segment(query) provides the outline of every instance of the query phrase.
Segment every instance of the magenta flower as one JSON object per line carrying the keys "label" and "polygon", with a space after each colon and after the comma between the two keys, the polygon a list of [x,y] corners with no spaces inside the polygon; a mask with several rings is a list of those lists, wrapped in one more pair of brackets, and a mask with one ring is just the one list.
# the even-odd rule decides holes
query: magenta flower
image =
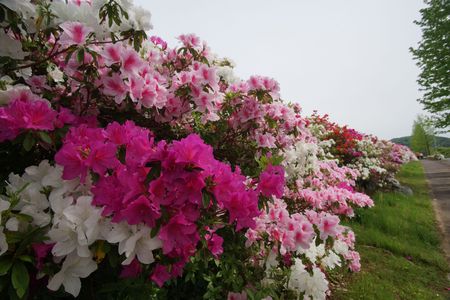
{"label": "magenta flower", "polygon": [[216,258],[223,253],[223,249],[222,247],[223,241],[224,241],[222,237],[214,233],[210,233],[212,234],[206,234],[205,237],[206,241],[207,239],[207,244],[208,248],[211,252],[214,257]]}
{"label": "magenta flower", "polygon": [[273,166],[269,165],[264,172],[261,173],[259,180],[258,187],[258,191],[263,195],[269,197],[273,195],[278,198],[282,197],[284,193],[285,178],[284,177],[284,169],[280,166]]}
{"label": "magenta flower", "polygon": [[174,157],[174,162],[182,164],[184,166],[189,166],[196,167],[204,169],[214,161],[213,150],[211,146],[205,144],[201,138],[196,134],[192,134],[187,137],[179,141],[174,141],[171,147],[169,156],[170,155]]}
{"label": "magenta flower", "polygon": [[179,213],[171,218],[167,224],[161,227],[158,237],[162,240],[163,244],[163,254],[174,254],[177,256],[186,257],[195,251],[196,245],[199,240],[199,236],[197,230],[197,226],[193,223],[187,220],[183,214]]}
{"label": "magenta flower", "polygon": [[115,144],[110,143],[94,142],[90,147],[90,153],[87,161],[90,168],[99,175],[103,175],[107,169],[112,169],[116,167],[119,162],[116,157],[117,148]]}
{"label": "magenta flower", "polygon": [[135,278],[139,276],[142,272],[142,268],[141,264],[138,259],[134,258],[132,262],[128,265],[123,266],[123,267],[119,276],[121,278]]}
{"label": "magenta flower", "polygon": [[54,244],[37,243],[33,243],[32,246],[34,253],[35,253],[36,267],[39,270],[41,270],[43,266],[43,261],[50,252],[54,245]]}
{"label": "magenta flower", "polygon": [[63,29],[63,33],[60,42],[61,44],[70,45],[74,44],[79,45],[84,44],[89,33],[93,32],[92,28],[88,27],[82,23],[76,22],[67,21],[59,25]]}
{"label": "magenta flower", "polygon": [[87,175],[89,169],[88,165],[87,160],[90,150],[89,148],[83,148],[80,146],[75,145],[71,143],[67,143],[69,144],[64,144],[62,148],[56,153],[55,158],[56,163],[64,167],[63,172],[62,178],[66,180],[76,179],[75,178],[79,177],[83,183]]}
{"label": "magenta flower", "polygon": [[162,287],[166,281],[170,279],[171,277],[170,273],[168,271],[166,266],[159,264],[157,264],[150,277],[150,279],[156,283],[159,287]]}
{"label": "magenta flower", "polygon": [[128,224],[132,225],[142,223],[144,223],[150,227],[155,227],[156,221],[161,215],[159,208],[156,204],[151,202],[147,197],[141,195],[140,197],[128,204],[128,206],[123,210],[121,212],[122,217],[126,220]]}
{"label": "magenta flower", "polygon": [[11,102],[5,107],[0,107],[0,141],[11,140],[15,138],[23,129],[42,130],[46,131],[54,129],[54,121],[58,113],[52,109],[46,101],[42,100],[27,101],[15,100]]}
{"label": "magenta flower", "polygon": [[253,228],[255,224],[254,217],[259,216],[258,203],[257,194],[251,191],[244,191],[242,192],[238,192],[232,193],[228,199],[223,202],[224,207],[228,210],[229,214],[229,222],[232,223],[236,220],[236,230],[238,231],[245,227]]}

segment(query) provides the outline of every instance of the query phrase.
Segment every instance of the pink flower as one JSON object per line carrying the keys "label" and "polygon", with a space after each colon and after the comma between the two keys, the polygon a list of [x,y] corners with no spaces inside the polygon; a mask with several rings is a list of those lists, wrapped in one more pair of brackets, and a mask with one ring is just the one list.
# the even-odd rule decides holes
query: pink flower
{"label": "pink flower", "polygon": [[119,276],[121,278],[135,278],[139,276],[142,272],[142,268],[141,264],[138,259],[135,258],[129,265],[123,266],[123,267]]}
{"label": "pink flower", "polygon": [[33,243],[32,246],[32,247],[35,254],[36,263],[37,261],[36,268],[39,270],[41,270],[43,266],[43,261],[50,252],[54,245],[54,244],[37,243]]}
{"label": "pink flower", "polygon": [[169,280],[171,277],[170,273],[167,271],[167,267],[163,265],[159,264],[157,264],[150,277],[151,280],[153,281],[161,288],[167,280]]}
{"label": "pink flower", "polygon": [[158,236],[163,243],[163,254],[176,254],[176,256],[186,257],[195,251],[196,246],[199,239],[197,228],[195,224],[187,220],[183,214],[179,213],[171,218],[166,225],[162,226]]}
{"label": "pink flower", "polygon": [[179,141],[174,141],[171,148],[170,152],[173,156],[175,160],[175,163],[179,163],[185,166],[190,165],[195,167],[204,168],[211,163],[214,159],[213,154],[213,150],[211,146],[205,144],[199,136],[195,134],[192,134],[187,137]]}
{"label": "pink flower", "polygon": [[70,0],[70,2],[71,2],[78,6],[81,6],[81,4],[86,3],[90,5],[92,5],[92,0]]}
{"label": "pink flower", "polygon": [[216,234],[212,233],[210,234],[206,234],[205,237],[208,243],[208,248],[216,259],[219,255],[223,253],[223,249],[222,247],[223,241],[224,241],[222,237]]}
{"label": "pink flower", "polygon": [[68,109],[63,107],[61,107],[59,111],[56,119],[54,122],[55,127],[57,128],[61,128],[66,124],[73,124],[77,121],[77,117]]}
{"label": "pink flower", "polygon": [[227,300],[247,300],[247,295],[245,291],[244,291],[240,293],[230,292],[228,293]]}
{"label": "pink flower", "polygon": [[122,70],[126,73],[130,74],[133,73],[137,73],[139,68],[143,65],[143,62],[141,58],[138,54],[134,49],[124,49],[121,54],[121,56]]}
{"label": "pink flower", "polygon": [[119,162],[116,157],[117,148],[114,144],[110,143],[94,142],[91,146],[89,156],[87,162],[90,168],[95,172],[100,175],[104,175],[107,169],[112,169],[116,167]]}
{"label": "pink flower", "polygon": [[44,131],[53,130],[54,126],[53,122],[57,115],[56,111],[53,110],[46,101],[40,100],[36,100],[31,102],[18,100],[9,103],[8,107],[0,107],[0,142],[6,140],[13,140],[23,129],[44,130]]}
{"label": "pink flower", "polygon": [[56,153],[55,158],[56,163],[64,167],[63,174],[62,178],[66,180],[76,179],[80,175],[81,181],[85,180],[89,168],[88,165],[87,160],[89,153],[89,148],[83,148],[70,143],[71,144],[66,144]]}
{"label": "pink flower", "polygon": [[85,41],[89,33],[93,32],[92,28],[85,26],[83,23],[67,21],[59,25],[63,30],[63,33],[60,40],[61,44],[69,45],[74,44],[80,45],[84,44]]}
{"label": "pink flower", "polygon": [[250,228],[254,227],[255,224],[254,217],[258,216],[259,212],[257,205],[258,201],[256,194],[252,191],[245,191],[241,192],[235,192],[231,194],[229,198],[223,201],[223,205],[228,211],[230,216],[229,218],[229,222],[232,223],[236,220],[236,230],[238,231],[243,228],[249,227]]}
{"label": "pink flower", "polygon": [[24,81],[31,87],[31,88],[33,92],[40,92],[44,89],[50,89],[50,88],[47,84],[47,77],[44,75],[34,75]]}
{"label": "pink flower", "polygon": [[335,237],[339,232],[339,225],[338,227],[339,221],[340,223],[339,217],[326,213],[322,215],[320,220],[318,226],[320,233],[320,238],[324,241],[326,240],[328,236]]}
{"label": "pink flower", "polygon": [[106,45],[101,53],[102,57],[104,58],[106,63],[109,65],[119,62],[120,62],[121,58],[122,50],[123,52],[124,47],[122,44],[118,43],[114,43],[112,44],[108,44]]}
{"label": "pink flower", "polygon": [[118,104],[122,103],[122,102],[125,98],[128,92],[128,88],[126,84],[124,83],[122,78],[119,74],[115,73],[111,76],[113,77],[106,76],[102,78],[103,87],[102,89],[104,94],[110,96],[114,97],[115,102]]}
{"label": "pink flower", "polygon": [[151,202],[147,197],[142,195],[140,197],[128,204],[128,205],[121,213],[121,214],[128,224],[132,225],[142,223],[144,223],[150,227],[155,227],[156,221],[161,215],[159,208],[156,204]]}
{"label": "pink flower", "polygon": [[280,166],[273,166],[269,165],[264,172],[261,173],[259,180],[258,187],[258,191],[265,196],[269,197],[273,195],[278,198],[282,197],[284,193],[285,178],[284,177],[284,169]]}
{"label": "pink flower", "polygon": [[256,141],[260,147],[265,148],[275,148],[277,147],[275,143],[276,141],[275,137],[269,133],[261,134],[257,133],[255,137]]}
{"label": "pink flower", "polygon": [[349,251],[348,253],[344,255],[345,258],[350,261],[349,269],[353,272],[359,272],[361,267],[360,260],[360,256],[358,252],[354,251]]}
{"label": "pink flower", "polygon": [[56,117],[57,113],[52,109],[46,101],[38,101],[29,102],[17,101],[12,102],[8,108],[9,112],[8,113],[10,118],[12,119],[16,126],[22,129],[47,130],[53,130],[54,128],[53,121]]}
{"label": "pink flower", "polygon": [[194,34],[183,34],[178,37],[178,38],[183,44],[186,47],[193,48],[201,46],[201,41],[199,37]]}
{"label": "pink flower", "polygon": [[166,50],[167,46],[167,43],[159,37],[157,36],[151,36],[150,39],[151,42],[156,45],[160,45],[162,50]]}

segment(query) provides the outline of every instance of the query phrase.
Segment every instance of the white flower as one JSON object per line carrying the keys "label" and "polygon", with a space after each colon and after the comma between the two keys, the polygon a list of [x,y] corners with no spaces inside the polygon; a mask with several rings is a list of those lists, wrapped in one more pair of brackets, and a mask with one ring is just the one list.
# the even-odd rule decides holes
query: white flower
{"label": "white flower", "polygon": [[5,225],[6,229],[8,229],[10,231],[18,231],[19,229],[19,220],[17,218],[13,217],[9,219],[8,220]]}
{"label": "white flower", "polygon": [[347,253],[348,255],[349,249],[348,245],[344,242],[338,239],[334,241],[333,249],[337,254],[344,255],[344,257]]}
{"label": "white flower", "polygon": [[33,219],[32,224],[42,227],[50,223],[50,214],[45,211],[50,206],[46,197],[42,192],[43,187],[39,181],[32,181],[28,174],[25,174],[21,177],[11,173],[9,176],[9,184],[7,188],[9,193],[16,193],[21,191],[19,195],[20,199],[16,206],[11,209],[18,210],[23,214],[30,215]]}
{"label": "white flower", "polygon": [[154,260],[152,250],[154,250],[162,247],[162,243],[157,237],[151,238],[150,233],[150,228],[144,225],[133,225],[129,227],[129,233],[127,238],[119,242],[118,250],[119,254],[125,254],[126,260],[122,262],[123,265],[127,265],[131,263],[136,256],[141,263],[146,264],[151,264]]}
{"label": "white flower", "polygon": [[10,206],[10,202],[3,199],[0,199],[0,224],[1,222],[1,216],[2,212],[8,210]]}
{"label": "white flower", "polygon": [[103,219],[100,228],[102,237],[108,242],[113,244],[118,243],[128,238],[130,234],[130,227],[126,222],[116,223],[111,222],[109,219]]}
{"label": "white flower", "polygon": [[321,262],[322,266],[326,267],[330,269],[334,269],[337,266],[341,266],[341,259],[335,252],[331,251],[329,251],[328,255],[322,258]]}
{"label": "white flower", "polygon": [[306,257],[313,263],[314,263],[319,259],[325,256],[325,245],[322,243],[317,246],[316,245],[315,238],[311,243],[308,249],[303,249],[305,248],[300,247],[297,249],[297,253],[301,254],[305,254]]}
{"label": "white flower", "polygon": [[224,79],[227,83],[231,84],[235,83],[239,81],[239,79],[234,73],[232,67],[228,66],[218,66],[217,69],[217,75]]}
{"label": "white flower", "polygon": [[270,251],[270,252],[266,260],[265,267],[267,272],[269,272],[272,268],[277,266],[278,264],[277,257],[277,253],[274,251]]}
{"label": "white flower", "polygon": [[312,275],[308,272],[300,259],[296,258],[295,263],[291,268],[291,276],[288,284],[288,288],[297,290],[299,294],[304,292],[304,299],[314,299],[325,300],[327,295],[328,287],[328,281],[327,281],[324,273],[320,269],[313,265]]}
{"label": "white flower", "polygon": [[6,239],[6,237],[3,231],[4,229],[4,227],[2,226],[0,226],[0,256],[4,254],[8,249],[8,245]]}
{"label": "white flower", "polygon": [[48,233],[50,240],[56,243],[52,250],[52,254],[56,256],[64,256],[76,250],[77,254],[82,257],[89,257],[91,253],[88,246],[95,242],[99,237],[99,232],[100,230],[99,223],[101,216],[101,209],[91,205],[92,197],[90,196],[82,196],[77,199],[75,204],[69,206],[62,211],[62,214],[59,218],[55,217],[53,226]]}
{"label": "white flower", "polygon": [[298,142],[285,151],[285,159],[283,162],[285,169],[287,178],[292,179],[303,176],[310,173],[318,168],[318,159],[317,157],[319,149],[317,144],[312,143]]}
{"label": "white flower", "polygon": [[[6,237],[3,231],[5,227],[1,226],[0,227],[0,256],[5,253],[8,249],[8,245],[6,241]],[[1,222],[1,216],[2,212],[8,210],[10,206],[10,204],[8,201],[1,199],[0,200],[0,224]]]}
{"label": "white flower", "polygon": [[97,269],[97,264],[93,261],[91,257],[80,257],[74,252],[67,256],[62,266],[61,270],[52,277],[49,281],[47,286],[50,290],[57,291],[62,284],[66,292],[71,293],[75,298],[79,294],[81,287],[81,283],[80,278],[86,278],[93,272]]}
{"label": "white flower", "polygon": [[47,68],[47,72],[54,81],[58,83],[64,81],[64,73],[55,65],[49,65]]}

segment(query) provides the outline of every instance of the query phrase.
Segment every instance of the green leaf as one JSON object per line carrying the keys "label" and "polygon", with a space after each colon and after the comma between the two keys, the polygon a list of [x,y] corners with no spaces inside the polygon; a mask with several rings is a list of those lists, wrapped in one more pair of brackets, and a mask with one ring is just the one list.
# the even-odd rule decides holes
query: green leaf
{"label": "green leaf", "polygon": [[150,234],[151,238],[153,238],[157,235],[159,231],[161,226],[161,222],[157,222],[156,226],[153,228],[151,230]]}
{"label": "green leaf", "polygon": [[26,262],[33,263],[33,260],[31,256],[27,255],[22,255],[18,257],[21,261]]}
{"label": "green leaf", "polygon": [[28,271],[23,262],[19,261],[18,261],[13,265],[12,269],[12,273],[11,278],[12,284],[19,298],[22,298],[25,294],[28,288],[29,280],[29,276]]}
{"label": "green leaf", "polygon": [[210,203],[211,198],[209,194],[206,190],[203,190],[202,193],[202,203],[204,208],[208,208]]}
{"label": "green leaf", "polygon": [[78,52],[77,53],[77,60],[80,64],[84,63],[84,55],[85,53],[84,48],[80,48]]}
{"label": "green leaf", "polygon": [[6,17],[6,15],[4,10],[1,6],[0,9],[0,23],[3,23]]}
{"label": "green leaf", "polygon": [[43,131],[41,131],[38,133],[40,138],[41,138],[41,140],[49,144],[52,144],[52,140],[48,133]]}
{"label": "green leaf", "polygon": [[23,142],[23,146],[24,148],[27,152],[31,150],[35,144],[35,140],[31,132],[29,132],[26,136]]}
{"label": "green leaf", "polygon": [[11,257],[2,257],[2,259],[0,261],[0,276],[7,274],[11,267],[13,263],[13,261]]}
{"label": "green leaf", "polygon": [[151,162],[146,164],[147,167],[151,167],[151,168],[147,175],[145,180],[145,184],[149,184],[152,181],[160,176],[161,170],[161,162],[157,161],[158,162]]}

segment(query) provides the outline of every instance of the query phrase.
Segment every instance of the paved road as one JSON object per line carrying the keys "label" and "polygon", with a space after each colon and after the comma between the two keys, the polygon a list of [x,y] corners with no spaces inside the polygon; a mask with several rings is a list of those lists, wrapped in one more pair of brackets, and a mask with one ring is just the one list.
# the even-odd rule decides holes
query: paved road
{"label": "paved road", "polygon": [[426,176],[429,182],[434,200],[434,206],[441,229],[444,234],[443,246],[449,260],[450,260],[450,160],[444,160],[438,161],[436,160],[421,160],[424,167]]}

